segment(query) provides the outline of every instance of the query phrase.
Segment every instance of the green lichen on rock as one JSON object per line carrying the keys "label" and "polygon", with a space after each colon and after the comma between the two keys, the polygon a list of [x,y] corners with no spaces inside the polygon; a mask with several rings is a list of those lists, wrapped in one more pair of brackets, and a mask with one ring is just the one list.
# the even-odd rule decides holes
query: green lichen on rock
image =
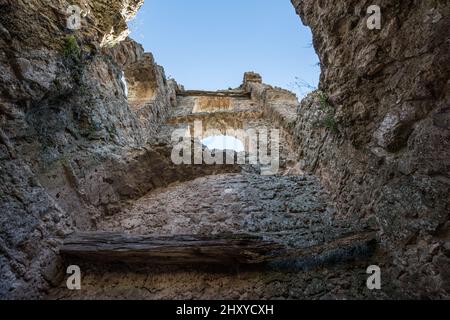
{"label": "green lichen on rock", "polygon": [[73,62],[79,62],[81,59],[81,54],[82,52],[80,47],[75,37],[76,36],[68,36],[65,40],[63,50],[63,55],[66,60],[69,60]]}
{"label": "green lichen on rock", "polygon": [[72,35],[64,38],[64,44],[62,50],[62,55],[64,59],[64,63],[70,72],[72,77],[73,81],[79,85],[81,85],[84,68],[83,51],[79,45],[77,39]]}

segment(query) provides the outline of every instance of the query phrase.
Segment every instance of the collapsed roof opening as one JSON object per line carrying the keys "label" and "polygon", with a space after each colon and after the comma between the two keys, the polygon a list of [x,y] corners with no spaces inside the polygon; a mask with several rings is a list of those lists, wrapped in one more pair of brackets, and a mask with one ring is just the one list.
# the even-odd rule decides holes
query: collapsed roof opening
{"label": "collapsed roof opening", "polygon": [[147,52],[152,52],[157,62],[165,67],[166,73],[174,78],[188,90],[205,90],[214,91],[224,89],[235,89],[240,83],[243,72],[253,70],[264,75],[267,83],[297,92],[300,99],[318,85],[320,73],[319,59],[312,45],[312,34],[309,28],[301,24],[293,6],[289,0],[248,0],[244,1],[232,0],[225,2],[207,1],[159,0],[146,1],[136,17],[130,24],[131,38],[142,44]]}
{"label": "collapsed roof opening", "polygon": [[223,135],[220,135],[216,136],[211,136],[206,138],[202,140],[203,145],[205,145],[208,149],[213,150],[232,150],[236,152],[244,152],[245,150],[244,143],[238,139],[232,136]]}

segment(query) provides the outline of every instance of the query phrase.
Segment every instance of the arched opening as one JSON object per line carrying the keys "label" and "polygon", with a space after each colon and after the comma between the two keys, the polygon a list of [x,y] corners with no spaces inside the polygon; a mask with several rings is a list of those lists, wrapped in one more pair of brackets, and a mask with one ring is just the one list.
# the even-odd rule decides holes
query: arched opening
{"label": "arched opening", "polygon": [[238,139],[232,136],[223,135],[219,135],[217,136],[211,136],[206,138],[202,140],[202,144],[206,146],[208,149],[213,150],[232,150],[239,153],[240,152],[244,152],[245,150],[244,143]]}

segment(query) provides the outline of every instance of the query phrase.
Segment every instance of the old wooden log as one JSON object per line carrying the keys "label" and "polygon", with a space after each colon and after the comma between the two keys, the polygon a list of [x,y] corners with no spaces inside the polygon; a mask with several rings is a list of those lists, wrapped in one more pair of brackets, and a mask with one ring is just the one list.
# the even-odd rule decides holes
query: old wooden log
{"label": "old wooden log", "polygon": [[208,236],[187,235],[157,236],[131,235],[122,233],[96,232],[92,233],[76,233],[67,238],[60,249],[60,253],[64,258],[88,260],[98,262],[115,262],[161,264],[255,264],[264,262],[272,257],[274,253],[281,249],[281,246],[275,243],[266,241],[259,237],[242,234],[231,234]]}
{"label": "old wooden log", "polygon": [[191,235],[157,236],[132,235],[121,233],[96,232],[88,233],[75,233],[68,237],[60,249],[61,255],[67,259],[85,260],[99,263],[106,262],[114,262],[175,265],[184,264],[219,264],[223,265],[246,264],[256,264],[316,257],[341,249],[352,248],[360,246],[368,246],[375,241],[376,234],[372,232],[364,232],[343,236],[328,242],[311,246],[288,249],[277,243],[265,240],[260,236],[244,234],[225,234],[209,236]]}

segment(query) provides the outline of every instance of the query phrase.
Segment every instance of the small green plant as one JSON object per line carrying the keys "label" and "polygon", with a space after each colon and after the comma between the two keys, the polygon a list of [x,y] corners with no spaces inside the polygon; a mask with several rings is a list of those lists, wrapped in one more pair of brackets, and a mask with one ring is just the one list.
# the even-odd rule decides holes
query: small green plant
{"label": "small green plant", "polygon": [[320,121],[320,124],[335,134],[339,133],[338,124],[335,118],[335,113],[336,111],[334,107],[330,104],[328,96],[324,93],[324,92],[320,91],[318,93],[318,97],[320,106],[319,108],[325,115],[324,119]]}
{"label": "small green plant", "polygon": [[324,120],[323,121],[323,125],[333,133],[336,134],[339,132],[338,126],[335,118],[334,115],[327,114]]}
{"label": "small green plant", "polygon": [[319,99],[320,106],[320,110],[325,112],[326,111],[331,108],[332,108],[331,104],[329,103],[329,99],[327,95],[323,92],[322,91],[318,91],[317,95]]}

